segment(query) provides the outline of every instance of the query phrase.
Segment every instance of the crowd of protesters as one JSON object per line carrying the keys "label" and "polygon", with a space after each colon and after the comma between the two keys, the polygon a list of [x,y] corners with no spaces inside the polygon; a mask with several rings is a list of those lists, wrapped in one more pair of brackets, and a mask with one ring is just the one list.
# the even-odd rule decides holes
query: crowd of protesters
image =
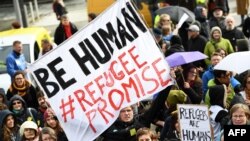
{"label": "crowd of protesters", "polygon": [[[122,108],[116,121],[95,140],[100,141],[180,141],[180,126],[178,120],[177,104],[203,104],[207,105],[210,113],[210,119],[213,135],[215,141],[220,141],[224,140],[223,129],[225,125],[250,125],[250,75],[249,70],[239,75],[229,71],[219,70],[214,70],[214,66],[220,62],[226,55],[236,52],[249,50],[249,29],[248,18],[244,19],[248,11],[237,11],[242,18],[241,25],[242,29],[237,26],[233,17],[228,15],[230,11],[227,0],[195,0],[179,1],[165,0],[165,5],[179,5],[187,8],[194,12],[195,18],[195,22],[186,22],[174,33],[177,23],[171,20],[172,17],[167,14],[158,15],[159,19],[154,22],[152,32],[165,57],[169,56],[176,52],[195,51],[199,51],[207,55],[207,59],[198,61],[180,66],[170,68],[171,76],[175,83],[155,95],[154,99],[147,101],[142,101],[137,104]],[[0,141],[68,141],[66,135],[44,94],[41,90],[29,81],[27,77],[28,72],[24,56],[22,53],[22,43],[18,40],[13,43],[13,50],[6,59],[7,69],[12,81],[11,85],[7,91],[0,89]],[[56,30],[54,38],[55,43],[52,43],[47,40],[42,40],[42,49],[38,57],[40,57],[48,52],[77,32],[77,27],[69,21],[68,12],[62,0],[54,0],[53,7],[57,19],[61,21]],[[243,3],[248,7],[249,3],[248,0],[237,0],[238,8]],[[156,17],[154,11],[158,8],[153,1],[151,11],[153,19]],[[88,15],[90,23],[96,16],[96,14],[92,13]]]}

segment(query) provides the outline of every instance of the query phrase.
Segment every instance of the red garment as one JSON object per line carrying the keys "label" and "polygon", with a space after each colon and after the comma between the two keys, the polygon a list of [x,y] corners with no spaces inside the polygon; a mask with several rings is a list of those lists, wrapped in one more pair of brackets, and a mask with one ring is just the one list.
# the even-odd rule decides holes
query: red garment
{"label": "red garment", "polygon": [[71,26],[69,25],[64,25],[65,35],[66,33],[66,38],[69,38],[72,34],[71,30]]}

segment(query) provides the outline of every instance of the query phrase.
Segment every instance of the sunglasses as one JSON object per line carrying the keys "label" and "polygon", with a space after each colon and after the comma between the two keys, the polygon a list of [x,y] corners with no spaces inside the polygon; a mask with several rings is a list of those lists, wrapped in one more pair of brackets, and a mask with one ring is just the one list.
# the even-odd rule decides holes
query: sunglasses
{"label": "sunglasses", "polygon": [[13,102],[12,105],[21,104],[20,100],[19,102]]}

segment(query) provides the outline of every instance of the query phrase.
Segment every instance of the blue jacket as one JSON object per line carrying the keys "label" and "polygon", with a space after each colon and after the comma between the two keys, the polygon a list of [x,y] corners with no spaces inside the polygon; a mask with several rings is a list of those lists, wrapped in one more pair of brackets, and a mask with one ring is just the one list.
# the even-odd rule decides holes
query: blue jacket
{"label": "blue jacket", "polygon": [[[214,77],[213,68],[214,67],[210,66],[207,71],[204,72],[202,76],[202,84],[203,96],[203,100],[204,100],[206,93],[208,89],[208,85],[207,85],[209,80],[213,79]],[[235,87],[236,86],[240,84],[240,82],[238,80],[233,77],[231,77],[230,82],[234,89]]]}
{"label": "blue jacket", "polygon": [[8,73],[11,77],[12,78],[15,72],[19,70],[21,70],[21,71],[26,69],[27,68],[26,63],[25,57],[22,53],[21,55],[17,55],[13,50],[7,57],[6,59],[7,71]]}

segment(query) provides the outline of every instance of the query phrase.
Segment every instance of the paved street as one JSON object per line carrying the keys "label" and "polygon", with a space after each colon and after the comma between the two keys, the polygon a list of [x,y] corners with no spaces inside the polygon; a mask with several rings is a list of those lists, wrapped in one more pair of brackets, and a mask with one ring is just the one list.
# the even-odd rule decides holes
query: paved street
{"label": "paved street", "polygon": [[[65,0],[65,4],[69,12],[69,16],[71,21],[76,24],[79,29],[83,27],[87,24],[87,3],[83,0]],[[52,0],[50,2],[47,0],[42,0],[45,2],[39,4],[39,9],[41,17],[41,18],[34,23],[30,23],[29,27],[30,26],[41,26],[46,28],[50,31],[52,36],[53,36],[55,28],[60,23],[56,19],[55,15],[52,9]],[[0,5],[0,31],[5,30],[10,28],[10,25],[12,21],[14,21],[16,15],[15,15],[13,6],[9,5],[5,6],[1,6],[1,3]],[[236,12],[236,1],[234,0],[227,0],[229,1],[230,11],[230,15],[232,15],[236,20],[236,25],[240,25],[240,17]]]}

